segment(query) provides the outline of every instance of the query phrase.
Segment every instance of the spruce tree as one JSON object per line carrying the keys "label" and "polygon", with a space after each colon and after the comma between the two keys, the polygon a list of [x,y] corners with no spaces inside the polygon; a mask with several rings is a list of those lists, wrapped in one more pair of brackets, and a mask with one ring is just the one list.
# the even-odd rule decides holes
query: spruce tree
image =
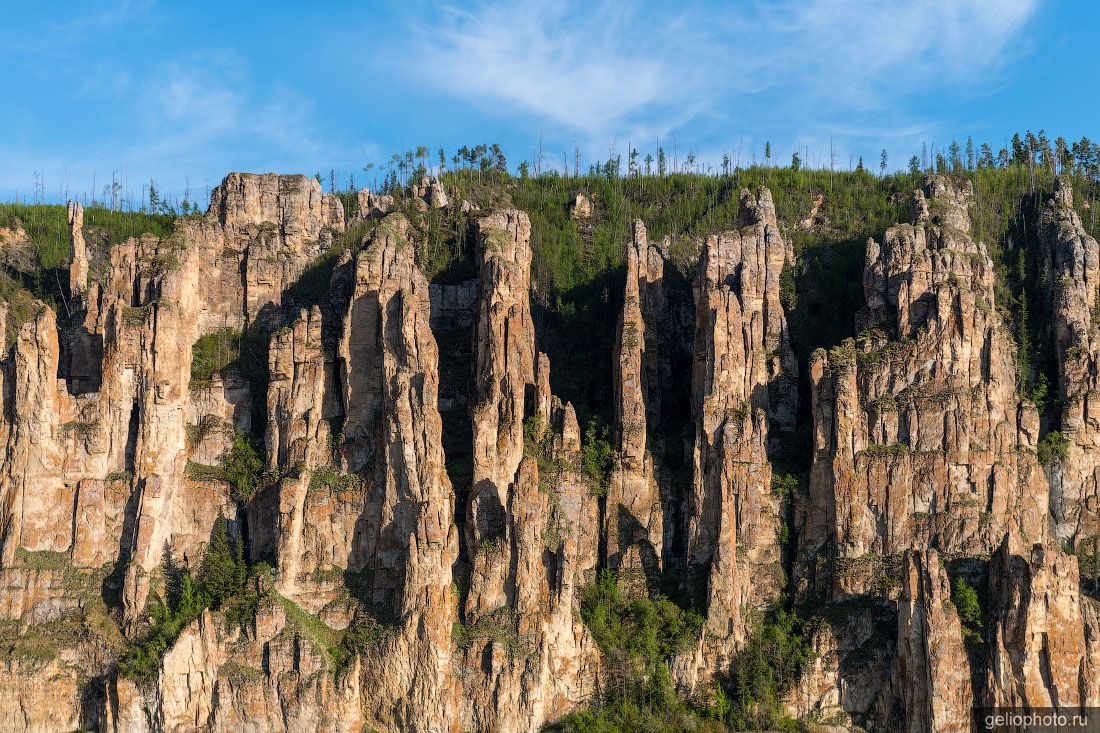
{"label": "spruce tree", "polygon": [[230,545],[227,523],[224,517],[219,513],[212,535],[200,568],[200,579],[204,591],[213,605],[217,608],[227,599],[233,596],[240,587],[239,570],[234,550]]}

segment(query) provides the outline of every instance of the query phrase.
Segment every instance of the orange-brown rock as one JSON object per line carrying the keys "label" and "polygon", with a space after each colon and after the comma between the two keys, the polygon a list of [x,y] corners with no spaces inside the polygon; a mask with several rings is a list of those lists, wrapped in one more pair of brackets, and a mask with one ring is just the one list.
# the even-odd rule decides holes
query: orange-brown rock
{"label": "orange-brown rock", "polygon": [[70,232],[69,285],[71,298],[78,299],[82,297],[87,288],[88,280],[88,258],[86,244],[83,229],[83,206],[78,202],[69,201],[67,205],[67,216]]}
{"label": "orange-brown rock", "polygon": [[[1083,706],[1096,705],[1096,668],[1090,665],[1089,644],[1086,640],[1086,614],[1082,614],[1082,600],[1076,559],[1053,547],[1036,544],[1029,546],[1019,538],[1008,536],[993,556],[990,567],[991,627],[988,632],[989,658],[984,704],[991,707],[1054,708],[1064,712],[1075,712]],[[1095,639],[1096,626],[1090,625],[1091,635]]]}
{"label": "orange-brown rock", "polygon": [[967,209],[972,187],[929,176],[922,191],[914,192],[913,222],[888,229],[883,243],[868,242],[863,285],[872,322],[879,324],[827,353],[819,350],[810,360],[814,423],[814,456],[808,505],[801,509],[799,593],[815,584],[827,596],[831,576],[820,560],[833,551],[838,559],[831,591],[840,596],[868,591],[866,576],[848,573],[844,566],[866,558],[897,555],[910,547],[939,547],[944,552],[988,555],[1008,530],[1039,542],[1047,533],[1046,483],[1035,456],[1040,423],[1034,406],[1017,398],[1015,348],[994,304],[994,268],[983,243],[971,239]]}
{"label": "orange-brown rock", "polygon": [[773,492],[767,451],[769,431],[791,426],[794,416],[795,390],[773,400],[770,389],[779,382],[789,385],[796,371],[779,294],[780,275],[788,254],[778,229],[770,192],[762,188],[755,197],[742,190],[740,229],[707,237],[694,286],[696,323],[691,405],[695,422],[694,472],[688,527],[688,564],[710,567],[707,614],[707,642],[714,651],[704,657],[712,675],[744,640],[748,614],[773,602],[781,590],[780,500]]}
{"label": "orange-brown rock", "polygon": [[897,647],[899,674],[907,721],[906,730],[915,733],[965,733],[971,730],[974,702],[971,686],[971,669],[959,617],[952,602],[950,581],[937,552],[931,549],[923,551],[907,551],[904,556],[900,597],[898,603],[898,638]]}
{"label": "orange-brown rock", "polygon": [[1073,196],[1070,179],[1060,176],[1055,179],[1054,195],[1046,204],[1038,225],[1053,321],[1054,348],[1059,370],[1058,392],[1062,402],[1061,433],[1067,439],[1066,456],[1051,466],[1051,508],[1059,538],[1086,543],[1100,535],[1100,378],[1097,367],[1100,356],[1100,337],[1094,324],[1100,275],[1100,244],[1086,232],[1080,217],[1073,208]]}
{"label": "orange-brown rock", "polygon": [[649,587],[655,588],[661,571],[663,548],[664,510],[648,439],[648,425],[659,421],[660,411],[661,372],[657,331],[661,328],[664,315],[663,275],[664,262],[660,252],[649,244],[644,223],[637,219],[633,224],[633,239],[627,250],[627,267],[623,309],[618,327],[614,381],[617,417],[616,436],[617,445],[605,510],[604,536],[607,566],[627,574],[644,574]]}

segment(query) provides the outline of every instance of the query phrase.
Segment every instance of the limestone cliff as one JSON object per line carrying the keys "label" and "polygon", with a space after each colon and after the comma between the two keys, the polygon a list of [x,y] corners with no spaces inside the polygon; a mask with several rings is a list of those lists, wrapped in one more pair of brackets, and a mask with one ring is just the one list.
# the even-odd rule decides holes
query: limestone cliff
{"label": "limestone cliff", "polygon": [[594,690],[597,649],[577,613],[577,590],[593,577],[598,554],[599,518],[595,499],[575,468],[579,449],[579,430],[573,409],[550,394],[548,357],[536,353],[529,301],[531,250],[529,219],[525,213],[513,210],[487,213],[475,221],[481,289],[475,320],[475,394],[471,409],[473,424],[473,479],[466,540],[472,566],[463,617],[464,648],[460,663],[463,682],[462,728],[470,730],[533,731],[589,698]]}
{"label": "limestone cliff", "polygon": [[224,326],[240,327],[259,322],[271,328],[281,326],[279,307],[287,290],[297,281],[307,264],[332,245],[333,235],[346,227],[343,207],[332,194],[322,194],[320,182],[306,176],[291,175],[231,173],[212,191],[210,205],[202,220],[183,219],[180,228],[184,239],[195,243],[201,252],[206,294],[200,316],[203,333]]}
{"label": "limestone cliff", "polygon": [[794,392],[773,399],[771,388],[779,381],[792,382],[796,370],[779,295],[780,276],[788,253],[779,232],[770,192],[762,188],[755,197],[742,190],[740,229],[707,237],[694,286],[696,316],[692,400],[695,429],[693,486],[690,503],[687,563],[709,569],[707,636],[715,651],[706,658],[712,674],[743,643],[748,615],[773,603],[781,590],[780,499],[772,492],[772,470],[767,455],[769,431],[792,426]]}
{"label": "limestone cliff", "polygon": [[[620,700],[629,679],[684,728],[762,664],[781,664],[796,634],[810,652],[774,700],[786,715],[843,730],[971,731],[974,705],[1079,708],[1100,704],[1100,609],[1095,594],[1100,417],[1094,414],[1099,344],[1094,327],[1100,256],[1065,178],[1056,180],[1040,215],[1021,213],[1052,335],[1059,401],[1036,406],[1023,396],[1017,317],[1004,299],[997,249],[970,224],[976,195],[965,176],[929,176],[911,196],[911,215],[865,245],[862,308],[847,339],[812,354],[798,338],[817,315],[798,310],[799,280],[816,261],[800,248],[835,224],[829,199],[815,191],[795,221],[781,222],[767,187],[728,200],[737,218],[717,233],[652,241],[641,219],[622,231],[621,265],[578,287],[604,290],[582,315],[539,276],[561,243],[539,228],[556,216],[593,251],[609,220],[601,191],[567,192],[559,211],[528,216],[499,192],[485,198],[447,177],[415,176],[405,186],[337,198],[306,177],[231,173],[213,192],[207,213],[178,218],[171,234],[104,242],[76,202],[63,211],[69,238],[68,291],[59,277],[60,304],[4,302],[0,319],[13,332],[0,361],[0,730],[133,732],[536,731],[582,708]],[[585,325],[606,363],[570,364],[580,350],[556,336],[568,316]],[[434,283],[424,276],[445,237],[457,267]],[[613,580],[617,606],[597,594]],[[651,229],[668,228],[659,206]]]}
{"label": "limestone cliff", "polygon": [[1008,531],[1041,542],[1047,535],[1047,497],[1044,478],[1035,456],[1040,423],[1034,406],[1017,398],[1015,352],[1011,337],[994,307],[994,269],[984,244],[971,238],[967,207],[972,189],[941,177],[929,177],[923,190],[914,192],[911,223],[889,228],[882,244],[868,242],[863,284],[872,327],[827,353],[814,353],[810,363],[814,425],[814,461],[810,479],[809,504],[801,510],[799,592],[816,585],[820,596],[858,595],[872,588],[875,558],[894,557],[912,546],[940,548],[942,552],[989,555]]}
{"label": "limestone cliff", "polygon": [[630,574],[641,575],[643,588],[653,589],[658,586],[663,554],[664,509],[648,438],[649,425],[659,422],[662,373],[657,332],[662,326],[664,315],[663,275],[664,261],[659,251],[649,243],[644,223],[638,220],[633,223],[633,238],[627,250],[627,266],[624,303],[617,334],[617,356],[614,380],[617,417],[617,446],[605,510],[605,549],[607,565],[626,576]]}
{"label": "limestone cliff", "polygon": [[1100,339],[1094,326],[1098,288],[1100,284],[1100,246],[1085,230],[1080,217],[1074,209],[1071,183],[1063,176],[1055,179],[1054,194],[1044,209],[1038,226],[1048,282],[1044,283],[1049,295],[1053,321],[1054,345],[1058,366],[1058,392],[1062,401],[1061,432],[1067,439],[1066,457],[1051,469],[1051,509],[1060,539],[1086,542],[1100,535],[1100,391],[1096,358],[1100,351]]}
{"label": "limestone cliff", "polygon": [[901,592],[898,605],[898,663],[908,730],[917,733],[937,731],[970,731],[974,701],[971,689],[971,673],[959,618],[951,599],[950,581],[937,552],[929,550],[921,552],[905,552]]}

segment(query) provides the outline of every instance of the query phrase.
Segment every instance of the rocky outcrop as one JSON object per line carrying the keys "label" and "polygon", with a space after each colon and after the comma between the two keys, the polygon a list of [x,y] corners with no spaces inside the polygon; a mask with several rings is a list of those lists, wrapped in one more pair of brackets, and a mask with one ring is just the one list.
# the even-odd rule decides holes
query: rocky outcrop
{"label": "rocky outcrop", "polygon": [[446,208],[450,206],[450,201],[439,178],[425,175],[418,179],[409,183],[407,194],[421,210]]}
{"label": "rocky outcrop", "polygon": [[549,359],[536,352],[529,304],[530,224],[526,214],[516,211],[497,211],[481,216],[476,223],[481,290],[475,324],[475,395],[471,410],[474,430],[473,480],[466,539],[471,564],[469,588],[463,614],[463,642],[459,661],[463,683],[462,727],[468,730],[530,731],[580,705],[594,692],[597,649],[577,613],[577,589],[595,575],[599,538],[597,502],[576,468],[581,443],[575,413],[549,392]]}
{"label": "rocky outcrop", "polygon": [[360,670],[354,662],[348,669],[336,670],[323,645],[293,618],[284,602],[268,598],[258,610],[256,621],[247,632],[222,626],[208,611],[186,627],[164,659],[154,687],[146,690],[121,676],[108,681],[99,729],[113,733],[156,731],[180,733],[202,729],[219,733],[246,730],[281,732],[306,729],[358,731],[366,724],[360,711]]}
{"label": "rocky outcrop", "polygon": [[44,664],[38,664],[9,660],[0,667],[0,729],[8,731],[19,731],[27,733],[51,733],[58,731],[78,730],[82,728],[80,681],[74,671],[70,670],[64,662],[57,660]]}
{"label": "rocky outcrop", "polygon": [[1041,215],[1038,228],[1042,251],[1053,320],[1054,346],[1058,364],[1058,392],[1062,401],[1061,432],[1066,439],[1066,456],[1051,467],[1051,508],[1059,537],[1064,540],[1087,541],[1100,535],[1100,379],[1097,361],[1100,354],[1100,338],[1094,325],[1100,276],[1100,246],[1085,230],[1079,215],[1074,210],[1071,183],[1067,177],[1060,176],[1055,179],[1054,193]]}
{"label": "rocky outcrop", "polygon": [[708,642],[716,649],[706,660],[717,667],[744,641],[748,613],[776,600],[781,589],[780,502],[771,487],[771,467],[767,457],[768,431],[789,427],[794,417],[795,389],[773,401],[771,385],[795,379],[796,367],[787,334],[785,315],[779,300],[779,280],[788,253],[779,232],[770,192],[762,188],[756,197],[742,191],[740,230],[707,237],[695,283],[696,329],[692,386],[692,408],[696,426],[693,484],[688,528],[688,563],[709,568],[707,627]]}
{"label": "rocky outcrop", "polygon": [[[190,407],[188,417],[188,440],[192,461],[211,466],[219,466],[230,451],[235,434],[252,435],[252,388],[247,379],[236,369],[225,369],[222,374],[214,374],[208,385],[190,384]],[[232,334],[227,334],[227,338],[232,338]]]}
{"label": "rocky outcrop", "polygon": [[[187,461],[187,422],[192,346],[199,334],[198,323],[200,276],[198,250],[178,247],[173,241],[141,242],[136,252],[138,259],[151,258],[152,270],[137,277],[139,282],[148,278],[140,305],[141,322],[137,369],[142,378],[134,384],[133,403],[136,407],[136,439],[133,445],[132,471],[137,494],[134,530],[128,547],[129,560],[123,597],[125,618],[133,625],[143,612],[148,591],[162,565],[166,546],[171,546],[174,518],[193,509],[189,499],[181,492]],[[209,516],[209,528],[217,515]]]}
{"label": "rocky outcrop", "polygon": [[83,232],[83,206],[78,202],[69,201],[67,205],[67,218],[70,229],[70,259],[69,279],[70,295],[74,300],[82,297],[87,288],[88,276],[88,258],[85,239]]}
{"label": "rocky outcrop", "polygon": [[894,604],[884,600],[862,599],[835,606],[810,632],[809,645],[813,654],[798,683],[788,694],[784,702],[789,713],[799,719],[828,721],[843,728],[858,726],[867,731],[905,730],[908,718],[904,702],[898,659],[898,619]]}
{"label": "rocky outcrop", "polygon": [[457,283],[430,283],[429,288],[431,307],[431,325],[434,330],[468,329],[473,325],[474,315],[476,311],[479,289],[477,279]]}
{"label": "rocky outcrop", "polygon": [[528,386],[535,384],[536,355],[529,299],[531,254],[530,247],[530,221],[525,213],[514,210],[487,214],[476,221],[481,290],[475,322],[475,400],[471,408],[474,435],[472,492],[465,541],[474,560],[474,574],[484,579],[471,587],[464,611],[474,619],[506,604],[506,563],[493,561],[493,556],[479,552],[480,547],[506,542],[507,507],[524,449],[525,396]]}
{"label": "rocky outcrop", "polygon": [[593,213],[593,206],[589,197],[584,192],[578,192],[575,196],[570,208],[570,213],[573,219],[580,221],[586,221],[592,217]]}
{"label": "rocky outcrop", "polygon": [[[350,553],[350,537],[344,536],[344,543],[336,543],[331,531],[343,527],[350,536],[351,512],[333,512],[328,522],[308,521],[321,519],[308,505],[313,470],[330,462],[328,423],[323,420],[324,368],[321,340],[321,312],[316,306],[308,312],[302,311],[291,325],[273,335],[269,349],[269,371],[272,379],[268,390],[266,448],[266,469],[282,475],[277,487],[279,517],[276,531],[278,564],[277,587],[280,593],[316,612],[324,605],[315,598],[308,602],[300,596],[320,595],[302,585],[312,573],[335,567],[342,570]],[[322,501],[332,501],[327,495]]]}
{"label": "rocky outcrop", "polygon": [[605,509],[605,554],[608,567],[619,570],[623,576],[642,574],[644,588],[656,589],[661,571],[664,513],[652,455],[648,445],[647,426],[658,422],[660,416],[661,372],[657,332],[664,316],[663,274],[664,261],[659,251],[649,244],[644,224],[638,220],[633,223],[633,240],[627,250],[627,268],[623,310],[618,328],[614,383],[617,418],[616,438],[617,445]]}
{"label": "rocky outcrop", "polygon": [[[430,731],[450,729],[458,706],[450,650],[456,603],[450,576],[458,546],[450,484],[444,471],[437,401],[437,351],[429,326],[428,284],[413,263],[413,249],[403,237],[399,219],[383,226],[356,259],[354,285],[339,352],[343,385],[344,432],[330,447],[326,392],[337,385],[326,378],[321,312],[315,307],[272,336],[269,354],[267,465],[280,480],[268,489],[276,498],[274,549],[277,559],[275,582],[247,640],[204,615],[180,637],[162,663],[158,694],[152,699],[120,679],[108,689],[115,730],[162,730],[236,730],[247,720],[259,730],[296,730],[303,724],[355,731],[361,726]],[[336,670],[323,644],[307,650],[298,616],[310,612],[337,629],[353,623],[386,624],[387,632],[355,657],[352,669]],[[352,584],[363,597],[349,600],[345,583]],[[258,497],[252,521],[260,521],[263,498]],[[360,695],[359,679],[369,683],[370,695]],[[262,540],[254,540],[253,551],[263,554]]]}
{"label": "rocky outcrop", "polygon": [[974,700],[971,688],[971,671],[967,651],[964,645],[960,620],[951,601],[950,581],[937,552],[930,550],[905,552],[900,598],[898,604],[898,664],[908,731],[922,733],[957,731],[963,733],[971,730]]}
{"label": "rocky outcrop", "polygon": [[72,540],[73,490],[62,481],[62,457],[59,444],[62,439],[62,429],[57,394],[58,337],[54,312],[43,305],[35,318],[22,326],[13,350],[10,370],[5,381],[10,380],[12,406],[3,461],[0,465],[0,506],[3,512],[3,522],[0,526],[0,567],[9,568],[16,564],[19,552],[67,552]]}
{"label": "rocky outcrop", "polygon": [[[780,277],[795,261],[767,190],[741,193],[738,228],[704,238],[693,284],[682,277],[684,247],[652,244],[640,220],[626,245],[624,298],[612,349],[607,398],[614,415],[609,478],[594,466],[598,444],[583,444],[576,410],[551,389],[552,317],[543,319],[532,285],[532,221],[518,209],[478,211],[432,177],[417,178],[395,199],[360,191],[355,237],[329,252],[344,224],[344,201],[302,176],[232,174],[214,191],[207,215],[180,219],[173,235],[109,243],[107,268],[90,279],[79,205],[69,206],[71,317],[62,322],[46,305],[10,310],[15,338],[0,362],[0,678],[0,729],[126,731],[529,731],[616,693],[624,658],[601,650],[581,617],[583,590],[608,566],[629,601],[706,578],[702,636],[665,660],[680,692],[705,700],[757,632],[789,617],[768,612],[785,597],[785,563],[793,563],[796,622],[814,653],[783,703],[790,714],[848,730],[969,731],[974,704],[1077,711],[1100,700],[1100,608],[1070,546],[1095,578],[1097,521],[1094,312],[1100,251],[1075,212],[1068,182],[1061,179],[1038,224],[1040,264],[1060,376],[1061,422],[1018,396],[1016,345],[994,299],[995,264],[970,227],[971,186],[960,177],[930,177],[912,197],[912,218],[867,245],[859,335],[809,360],[814,455],[807,490],[773,491],[772,463],[791,459],[799,390]],[[126,678],[119,657],[146,635],[155,604],[174,604],[174,571],[199,569],[220,514],[250,562],[240,601],[189,614],[142,682]],[[416,264],[424,233],[395,208],[429,221],[451,205],[467,213],[479,278],[460,284],[430,284]],[[198,337],[216,332],[261,364],[239,360],[192,384],[192,349]],[[253,494],[220,472],[244,434],[263,431],[263,473]],[[1039,467],[1040,427],[1066,435],[1065,457]],[[977,588],[982,609],[953,605],[951,581],[961,576]],[[570,206],[582,237],[592,235],[593,201],[579,196]],[[816,197],[805,229],[821,229],[823,200]],[[305,288],[332,270],[324,294]]]}
{"label": "rocky outcrop", "polygon": [[302,175],[230,173],[211,193],[211,202],[205,218],[214,220],[227,230],[244,230],[267,221],[277,226],[283,237],[319,240],[324,228],[343,230],[343,207],[326,205],[326,199],[335,199],[332,195],[326,196],[321,191],[321,183]]}
{"label": "rocky outcrop", "polygon": [[799,593],[816,584],[818,594],[841,597],[871,590],[864,561],[897,555],[910,547],[939,547],[942,552],[989,555],[1008,531],[1038,542],[1047,534],[1045,481],[1035,456],[1040,424],[1034,406],[1017,398],[1015,348],[994,304],[994,268],[983,243],[971,239],[967,209],[972,187],[929,176],[922,191],[914,192],[912,223],[889,228],[882,244],[868,242],[864,286],[871,328],[827,353],[816,352],[810,360],[815,456],[810,479],[809,503],[800,510]]}
{"label": "rocky outcrop", "polygon": [[382,217],[389,214],[394,205],[394,200],[392,196],[373,193],[369,190],[364,189],[357,192],[357,210],[354,218],[359,221]]}
{"label": "rocky outcrop", "polygon": [[1090,665],[1076,559],[1054,548],[1036,544],[1029,547],[1019,539],[1008,536],[992,558],[990,572],[992,626],[988,632],[989,662],[985,704],[990,707],[1051,708],[1070,713],[1095,703],[1096,698],[1087,693],[1097,689],[1096,669]]}
{"label": "rocky outcrop", "polygon": [[[340,627],[356,622],[356,614],[373,614],[393,625],[392,632],[361,658],[363,680],[369,680],[371,695],[363,699],[362,715],[381,729],[446,730],[453,718],[457,683],[451,671],[450,648],[457,601],[451,583],[451,569],[459,550],[451,486],[444,469],[438,401],[437,348],[429,326],[428,283],[416,267],[403,216],[388,217],[353,262],[354,284],[337,351],[343,424],[330,449],[329,428],[324,409],[326,387],[320,310],[303,313],[287,331],[274,335],[271,351],[272,386],[269,391],[269,463],[276,467],[297,467],[279,483],[278,592]],[[362,607],[347,606],[340,593],[346,577],[355,577]]]}
{"label": "rocky outcrop", "polygon": [[302,310],[291,325],[273,334],[269,350],[269,370],[271,382],[267,398],[268,427],[265,443],[267,447],[266,468],[272,472],[280,467],[300,465],[308,469],[325,460],[325,450],[329,440],[327,426],[323,419],[324,377],[324,359],[321,340],[321,311],[315,305],[309,312]]}
{"label": "rocky outcrop", "polygon": [[281,309],[284,294],[297,280],[310,262],[332,246],[334,234],[345,230],[344,207],[335,194],[323,194],[318,180],[299,175],[230,173],[211,193],[211,204],[202,220],[181,219],[176,232],[183,240],[195,243],[202,259],[205,293],[200,314],[200,331],[204,333],[223,327],[241,328],[257,323],[270,328],[283,326]]}

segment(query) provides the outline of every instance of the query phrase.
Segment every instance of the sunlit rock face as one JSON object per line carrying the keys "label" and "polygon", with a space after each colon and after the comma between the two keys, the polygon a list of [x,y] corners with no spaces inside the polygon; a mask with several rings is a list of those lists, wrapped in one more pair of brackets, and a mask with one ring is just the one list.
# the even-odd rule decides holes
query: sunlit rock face
{"label": "sunlit rock face", "polygon": [[[737,227],[682,241],[652,241],[644,221],[632,221],[605,295],[607,394],[578,398],[539,287],[539,259],[556,253],[542,215],[470,202],[470,192],[428,175],[388,192],[335,197],[307,177],[233,173],[214,189],[207,214],[180,218],[170,236],[144,235],[98,249],[79,204],[68,206],[70,310],[1,308],[0,320],[17,317],[0,365],[0,679],[0,730],[530,732],[614,696],[628,662],[598,644],[591,590],[602,569],[613,570],[624,605],[668,593],[700,613],[690,643],[662,652],[669,688],[707,705],[778,610],[797,610],[810,658],[778,703],[790,716],[847,730],[970,731],[974,705],[1079,709],[1100,702],[1100,608],[1094,599],[1096,519],[1096,305],[1100,252],[1076,212],[1068,180],[1058,180],[1033,222],[1060,401],[1043,412],[1020,395],[1018,349],[998,298],[995,262],[969,222],[975,193],[962,177],[931,176],[912,195],[912,216],[866,244],[858,333],[805,361],[801,388],[787,290],[801,262],[791,242],[828,228],[826,195],[813,195],[809,223],[779,221],[771,190],[740,191]],[[464,245],[461,276],[429,283],[423,258],[444,219]],[[597,193],[568,191],[559,218],[591,237],[607,213]],[[234,567],[231,598],[219,604],[193,595],[205,563]],[[157,618],[194,603],[163,642],[156,641]],[[1038,462],[1056,426],[1065,440],[1052,461]],[[799,469],[790,447],[808,433],[812,449]],[[197,370],[212,348],[227,355],[213,374]]]}

